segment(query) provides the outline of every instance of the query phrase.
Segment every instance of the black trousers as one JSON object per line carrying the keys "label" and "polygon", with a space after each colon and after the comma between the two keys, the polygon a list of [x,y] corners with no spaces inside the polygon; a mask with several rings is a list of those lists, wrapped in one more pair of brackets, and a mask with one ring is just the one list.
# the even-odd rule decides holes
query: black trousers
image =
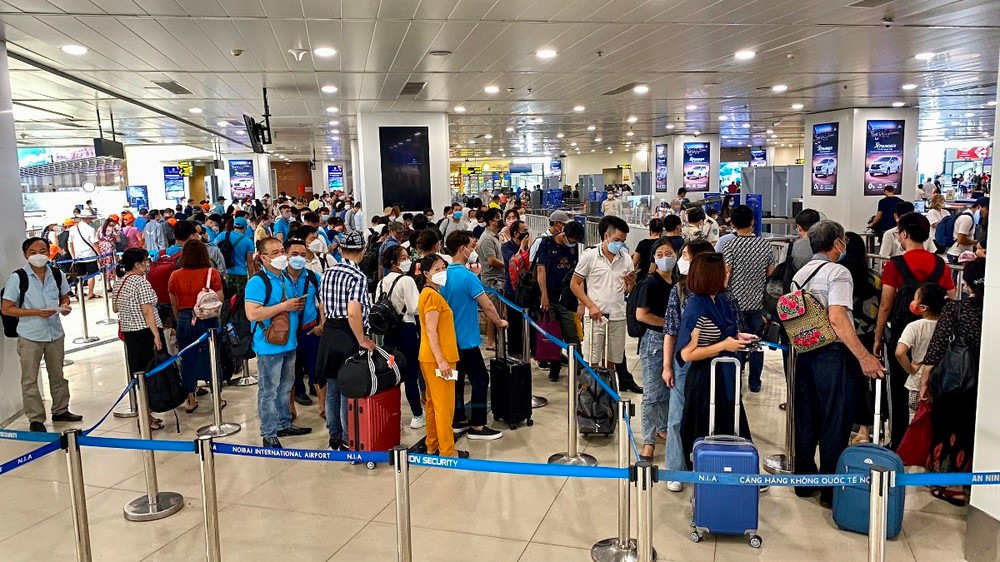
{"label": "black trousers", "polygon": [[455,387],[456,397],[456,406],[453,421],[453,425],[463,424],[466,420],[465,401],[465,378],[468,377],[471,388],[471,418],[468,423],[472,426],[481,426],[486,424],[487,418],[487,405],[489,381],[489,374],[479,347],[459,350],[459,361],[457,365],[458,377]]}
{"label": "black trousers", "polygon": [[328,379],[336,379],[340,369],[348,359],[359,351],[360,347],[349,324],[346,319],[327,319],[319,344],[316,366],[316,375],[317,383],[320,387],[324,387]]}

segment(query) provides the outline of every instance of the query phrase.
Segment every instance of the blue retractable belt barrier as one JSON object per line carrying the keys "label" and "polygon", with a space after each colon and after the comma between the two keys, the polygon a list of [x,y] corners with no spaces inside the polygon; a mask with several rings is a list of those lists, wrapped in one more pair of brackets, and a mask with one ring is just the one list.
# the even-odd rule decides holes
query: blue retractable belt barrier
{"label": "blue retractable belt barrier", "polygon": [[596,373],[593,369],[584,359],[578,350],[574,352],[578,361],[597,383],[600,386],[611,396],[613,400],[617,402],[621,399],[619,394],[615,391],[600,377]]}
{"label": "blue retractable belt barrier", "polygon": [[89,257],[87,258],[77,259],[55,260],[50,263],[57,264],[62,264],[83,262],[94,261],[105,258],[110,257],[115,254],[112,251],[98,256]]}
{"label": "blue retractable belt barrier", "polygon": [[[0,464],[0,475],[5,474],[10,471],[45,456],[54,451],[59,450],[62,446],[61,441],[57,435],[56,440],[46,444],[34,450],[2,464]],[[36,434],[39,435],[53,435],[51,434]]]}
{"label": "blue retractable belt barrier", "polygon": [[116,449],[136,450],[191,453],[195,451],[194,441],[149,440],[122,438],[80,436],[77,442],[82,446]]}
{"label": "blue retractable belt barrier", "polygon": [[625,411],[623,414],[624,421],[622,422],[626,424],[628,430],[627,432],[629,437],[634,454],[635,458],[638,459],[640,451],[639,450],[631,427],[629,411]]}
{"label": "blue retractable belt barrier", "polygon": [[213,442],[213,451],[219,454],[294,460],[364,463],[389,463],[389,452],[350,452],[326,450],[292,449],[276,449],[249,445]]}
{"label": "blue retractable belt barrier", "polygon": [[484,288],[488,293],[493,295],[500,299],[505,304],[522,315],[523,317],[531,326],[545,337],[562,349],[568,349],[569,344],[549,333],[536,323],[523,308],[519,307],[495,290],[490,288]]}
{"label": "blue retractable belt barrier", "polygon": [[169,358],[145,373],[145,377],[149,377],[163,370],[178,360],[182,355],[208,339],[210,332],[206,332],[193,342],[181,350],[175,355]]}
{"label": "blue retractable belt barrier", "polygon": [[629,470],[609,467],[596,467],[563,465],[469,459],[416,454],[408,454],[408,460],[411,465],[425,466],[467,471],[540,476],[592,478],[605,479],[629,479]]}
{"label": "blue retractable belt barrier", "polygon": [[61,434],[52,432],[35,432],[20,430],[4,429],[0,431],[0,439],[32,442],[49,443],[57,441],[61,438]]}

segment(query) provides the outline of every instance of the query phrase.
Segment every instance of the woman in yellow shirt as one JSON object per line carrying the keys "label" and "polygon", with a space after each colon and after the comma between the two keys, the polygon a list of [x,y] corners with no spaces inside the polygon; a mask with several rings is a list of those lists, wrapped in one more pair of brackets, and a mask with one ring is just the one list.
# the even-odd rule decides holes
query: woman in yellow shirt
{"label": "woman in yellow shirt", "polygon": [[468,451],[455,451],[452,424],[455,409],[455,381],[457,377],[456,365],[459,358],[452,310],[444,298],[440,295],[439,290],[447,281],[446,262],[437,254],[431,253],[420,261],[420,267],[425,283],[418,302],[421,334],[418,359],[426,387],[426,444],[429,454],[452,457],[469,458]]}

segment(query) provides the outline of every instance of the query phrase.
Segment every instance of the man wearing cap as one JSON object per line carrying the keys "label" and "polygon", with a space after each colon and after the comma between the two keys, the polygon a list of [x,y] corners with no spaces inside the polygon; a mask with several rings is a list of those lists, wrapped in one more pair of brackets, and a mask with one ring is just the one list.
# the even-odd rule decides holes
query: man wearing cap
{"label": "man wearing cap", "polygon": [[247,230],[249,223],[245,217],[236,217],[233,221],[234,230],[221,233],[214,239],[214,246],[221,249],[223,240],[232,247],[232,254],[231,261],[233,266],[226,269],[225,276],[226,285],[231,288],[234,293],[244,292],[249,273],[248,266],[253,261],[254,245],[253,236]]}
{"label": "man wearing cap", "polygon": [[556,236],[562,233],[567,223],[571,220],[568,214],[560,210],[552,212],[549,218],[550,227],[534,240],[530,248],[530,260],[534,262],[543,238]]}
{"label": "man wearing cap", "polygon": [[358,265],[365,251],[364,235],[360,232],[352,231],[346,234],[340,246],[343,259],[324,273],[320,290],[319,299],[326,319],[319,346],[316,370],[319,386],[327,385],[326,398],[326,423],[329,434],[329,447],[334,450],[347,450],[345,435],[346,429],[346,399],[338,392],[337,379],[340,367],[361,348],[369,351],[374,350],[376,343],[366,336],[370,304],[367,278]]}
{"label": "man wearing cap", "polygon": [[[953,233],[955,242],[947,251],[947,256],[950,263],[957,264],[959,256],[966,251],[974,251],[977,242],[976,229],[977,224],[984,225],[989,213],[989,197],[980,197],[970,209],[962,212],[955,219],[953,225]],[[981,226],[980,230],[985,230],[985,226]]]}

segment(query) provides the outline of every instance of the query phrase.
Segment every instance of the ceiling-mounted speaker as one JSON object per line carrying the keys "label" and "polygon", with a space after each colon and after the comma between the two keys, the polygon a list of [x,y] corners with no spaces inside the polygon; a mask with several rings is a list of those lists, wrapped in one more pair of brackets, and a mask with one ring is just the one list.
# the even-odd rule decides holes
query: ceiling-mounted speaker
{"label": "ceiling-mounted speaker", "polygon": [[309,51],[304,49],[291,48],[286,51],[294,57],[296,61],[302,61],[304,57]]}

